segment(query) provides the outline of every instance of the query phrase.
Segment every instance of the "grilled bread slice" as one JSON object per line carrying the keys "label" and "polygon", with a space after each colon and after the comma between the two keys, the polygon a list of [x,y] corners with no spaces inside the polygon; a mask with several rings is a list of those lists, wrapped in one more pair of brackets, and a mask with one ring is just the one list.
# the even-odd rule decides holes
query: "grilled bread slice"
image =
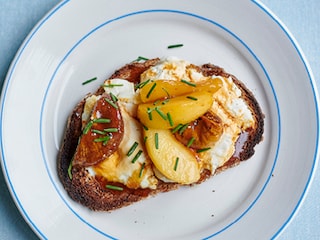
{"label": "grilled bread slice", "polygon": [[[119,147],[121,142],[125,141],[123,135],[126,134],[126,130],[123,117],[118,105],[115,109],[108,108],[103,114],[111,119],[115,119],[118,125],[111,128],[117,128],[116,139],[112,146],[108,147],[109,144],[101,145],[108,149],[102,149],[98,148],[92,151],[86,148],[85,141],[94,141],[89,137],[84,136],[84,129],[88,124],[84,125],[83,114],[85,110],[87,99],[93,95],[88,95],[79,103],[75,107],[68,119],[66,126],[65,133],[58,157],[57,166],[59,177],[66,191],[72,199],[92,210],[101,211],[109,211],[124,207],[141,200],[162,192],[172,191],[185,184],[178,183],[173,181],[160,174],[150,160],[151,167],[155,172],[156,183],[151,187],[129,187],[125,184],[109,180],[95,174],[90,169],[90,165],[100,164],[93,161],[86,161],[85,165],[81,159],[91,155],[99,155],[108,158],[118,149],[113,149]],[[233,144],[233,151],[223,163],[216,165],[214,169],[211,167],[204,167],[201,169],[200,176],[195,184],[201,183],[215,174],[237,165],[242,161],[249,159],[254,153],[254,148],[262,139],[264,124],[264,117],[257,100],[248,88],[234,76],[226,72],[221,68],[212,64],[205,64],[201,66],[197,66],[190,64],[190,68],[206,77],[221,77],[234,83],[237,88],[241,98],[251,113],[253,124],[245,128],[238,132],[237,139]],[[183,144],[195,149],[191,150],[195,154],[202,152],[201,139],[207,133],[209,139],[212,123],[222,126],[226,125],[223,121],[223,117],[219,117],[214,112],[210,111],[188,125],[188,130],[182,134],[175,133],[177,140]],[[140,83],[142,76],[147,71],[161,63],[160,59],[156,58],[149,60],[132,62],[115,71],[109,79],[125,79],[137,85]],[[100,87],[94,95],[109,99],[110,95],[106,94],[104,88]],[[192,135],[195,143],[186,142]],[[221,138],[221,133],[217,132],[217,136]],[[200,130],[198,134],[194,131]],[[218,98],[213,101],[220,101]],[[223,138],[219,141],[223,143]],[[82,144],[83,148],[79,147]],[[112,187],[107,188],[107,185]]]}

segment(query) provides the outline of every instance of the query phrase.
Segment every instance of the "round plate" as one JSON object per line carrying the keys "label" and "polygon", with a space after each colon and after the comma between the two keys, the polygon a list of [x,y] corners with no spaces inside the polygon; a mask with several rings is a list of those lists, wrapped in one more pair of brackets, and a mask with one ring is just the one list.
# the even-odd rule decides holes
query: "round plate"
{"label": "round plate", "polygon": [[[277,236],[293,216],[302,201],[312,177],[318,154],[319,119],[318,110],[318,96],[315,89],[312,74],[304,57],[292,36],[272,13],[257,1],[237,1],[227,0],[211,1],[199,0],[196,5],[193,1],[170,0],[154,1],[142,0],[126,2],[94,1],[79,0],[75,1],[63,1],[44,17],[28,36],[18,52],[9,70],[2,94],[1,109],[1,152],[4,174],[14,199],[23,216],[40,238],[141,239],[234,239],[240,236],[246,239],[263,239]],[[220,66],[240,79],[255,95],[265,115],[265,125],[264,140],[257,146],[255,155],[247,161],[212,178],[201,185],[183,188],[151,198],[112,212],[93,212],[70,200],[57,176],[57,157],[67,119],[73,108],[88,92],[94,92],[104,80],[118,68],[136,59],[139,55],[148,58],[174,56],[199,64],[210,62]],[[82,86],[83,81],[97,76],[97,81]],[[168,49],[168,45],[182,43],[184,47]]]}

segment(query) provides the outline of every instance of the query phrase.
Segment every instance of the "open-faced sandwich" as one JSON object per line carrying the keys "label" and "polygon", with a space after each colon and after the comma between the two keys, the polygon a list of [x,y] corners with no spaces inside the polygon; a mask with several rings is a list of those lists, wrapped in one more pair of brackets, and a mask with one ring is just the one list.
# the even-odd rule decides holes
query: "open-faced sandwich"
{"label": "open-faced sandwich", "polygon": [[68,120],[58,159],[58,171],[61,182],[71,198],[93,210],[109,211],[126,206],[161,192],[170,191],[184,185],[199,184],[217,173],[236,165],[254,155],[254,148],[262,139],[264,118],[258,103],[252,93],[234,76],[226,72],[220,67],[210,64],[197,66],[176,58],[171,57],[164,59],[138,60],[128,64],[113,73],[95,93],[87,95],[73,110]]}

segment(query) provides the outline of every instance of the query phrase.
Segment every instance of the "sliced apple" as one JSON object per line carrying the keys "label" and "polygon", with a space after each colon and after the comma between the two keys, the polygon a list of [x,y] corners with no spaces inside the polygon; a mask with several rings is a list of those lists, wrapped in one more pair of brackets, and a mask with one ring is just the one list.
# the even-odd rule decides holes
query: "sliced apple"
{"label": "sliced apple", "polygon": [[200,169],[196,158],[189,149],[175,139],[173,135],[170,130],[152,129],[147,130],[143,130],[146,138],[146,148],[149,155],[153,163],[157,169],[159,171],[167,178],[175,182],[182,184],[189,184],[194,183],[198,181],[200,177]]}
{"label": "sliced apple", "polygon": [[164,101],[160,101],[156,103],[145,103],[138,105],[137,116],[142,123],[149,128],[160,129],[169,129],[180,124],[185,124],[190,122],[196,119],[201,116],[211,108],[213,102],[213,98],[211,93],[204,91],[199,92],[195,92],[170,99]]}
{"label": "sliced apple", "polygon": [[193,92],[200,91],[206,91],[212,93],[214,93],[220,89],[222,85],[222,80],[218,78],[210,79],[194,84],[184,81],[163,80],[151,81],[144,83],[140,84],[141,88],[140,89],[140,98],[143,103],[148,102],[154,102],[155,100],[162,99],[171,98]]}

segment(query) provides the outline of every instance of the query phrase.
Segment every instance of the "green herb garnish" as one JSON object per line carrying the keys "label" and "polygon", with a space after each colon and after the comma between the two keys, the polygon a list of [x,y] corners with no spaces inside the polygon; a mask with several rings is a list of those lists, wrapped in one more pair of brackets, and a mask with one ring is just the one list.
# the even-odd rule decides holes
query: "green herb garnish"
{"label": "green herb garnish", "polygon": [[100,130],[94,129],[90,130],[94,133],[101,134],[101,135],[105,135],[107,133],[105,132]]}
{"label": "green herb garnish", "polygon": [[168,98],[170,98],[170,95],[168,91],[164,88],[161,89],[166,93]]}
{"label": "green herb garnish", "polygon": [[175,133],[180,130],[183,126],[183,124],[179,124],[174,128],[172,129],[172,133]]}
{"label": "green herb garnish", "polygon": [[92,120],[88,122],[83,130],[83,134],[87,134],[92,126],[94,122]]}
{"label": "green herb garnish", "polygon": [[196,84],[195,84],[183,79],[180,80],[180,81],[190,86],[195,87],[196,87]]}
{"label": "green herb garnish", "polygon": [[161,102],[163,103],[160,104],[164,105],[170,101],[170,99],[167,99]]}
{"label": "green herb garnish", "polygon": [[106,189],[107,188],[112,190],[123,191],[123,188],[118,186],[110,185],[106,185]]}
{"label": "green herb garnish", "polygon": [[149,59],[142,56],[137,56],[139,57],[135,60],[133,61],[145,61],[149,60]]}
{"label": "green herb garnish", "polygon": [[152,112],[154,109],[147,108],[147,112],[149,120],[152,120]]}
{"label": "green herb garnish", "polygon": [[161,111],[159,106],[155,107],[155,110],[161,117],[162,118],[165,120],[167,120],[167,116]]}
{"label": "green herb garnish", "polygon": [[96,80],[97,80],[97,77],[95,77],[90,79],[89,79],[83,82],[82,81],[82,85],[84,85]]}
{"label": "green herb garnish", "polygon": [[184,45],[182,44],[172,44],[174,45],[170,45],[167,47],[168,49],[181,47]]}
{"label": "green herb garnish", "polygon": [[198,149],[197,152],[198,153],[204,152],[209,150],[212,148],[208,147],[206,148]]}
{"label": "green herb garnish", "polygon": [[149,130],[147,126],[143,125],[142,126],[145,131]]}
{"label": "green herb garnish", "polygon": [[104,118],[97,118],[93,120],[93,123],[109,123],[112,121],[110,119]]}
{"label": "green herb garnish", "polygon": [[188,148],[192,145],[195,140],[195,139],[193,136],[189,141],[187,145]]}
{"label": "green herb garnish", "polygon": [[161,100],[156,100],[153,104],[153,105],[157,105],[160,101]]}
{"label": "green herb garnish", "polygon": [[151,94],[155,88],[157,84],[155,82],[150,89],[146,96],[146,98],[149,98]]}
{"label": "green herb garnish", "polygon": [[103,146],[104,144],[105,146],[110,139],[110,136],[106,136],[102,137],[94,139],[94,142],[103,142]]}
{"label": "green herb garnish", "polygon": [[184,124],[179,130],[179,134],[182,135],[185,130],[187,129],[188,125],[189,124]]}
{"label": "green herb garnish", "polygon": [[171,127],[175,126],[174,125],[172,118],[170,113],[168,111],[167,116],[168,120]]}
{"label": "green herb garnish", "polygon": [[108,99],[109,98],[105,98],[105,101],[110,104],[110,105],[116,109],[118,109],[118,107],[113,101]]}
{"label": "green herb garnish", "polygon": [[118,98],[111,92],[110,91],[110,96],[113,102],[117,102],[118,100]]}
{"label": "green herb garnish", "polygon": [[69,165],[68,168],[67,172],[70,180],[72,180],[72,176],[73,178],[72,173],[72,161],[74,160],[71,160]]}
{"label": "green herb garnish", "polygon": [[134,152],[138,145],[138,142],[134,142],[130,149],[129,150],[127,154],[127,156],[133,155],[131,154]]}
{"label": "green herb garnish", "polygon": [[178,166],[179,158],[180,157],[177,157],[175,163],[174,167],[174,171],[176,171]]}
{"label": "green herb garnish", "polygon": [[192,96],[187,96],[187,98],[192,100],[197,101],[198,99]]}
{"label": "green herb garnish", "polygon": [[110,88],[119,87],[123,86],[123,84],[103,84],[102,87]]}
{"label": "green herb garnish", "polygon": [[158,133],[155,133],[155,148],[158,149],[159,149],[159,140]]}
{"label": "green herb garnish", "polygon": [[135,86],[135,89],[140,89],[144,87],[144,86],[150,82],[150,79],[149,79],[145,81],[140,83]]}
{"label": "green herb garnish", "polygon": [[139,178],[141,178],[145,165],[145,162],[144,162],[141,167],[139,174]]}
{"label": "green herb garnish", "polygon": [[136,162],[141,155],[143,151],[141,150],[138,151],[138,152],[134,157],[131,162],[134,163]]}
{"label": "green herb garnish", "polygon": [[108,132],[109,133],[114,132],[118,132],[118,128],[108,128],[104,129],[104,132]]}

